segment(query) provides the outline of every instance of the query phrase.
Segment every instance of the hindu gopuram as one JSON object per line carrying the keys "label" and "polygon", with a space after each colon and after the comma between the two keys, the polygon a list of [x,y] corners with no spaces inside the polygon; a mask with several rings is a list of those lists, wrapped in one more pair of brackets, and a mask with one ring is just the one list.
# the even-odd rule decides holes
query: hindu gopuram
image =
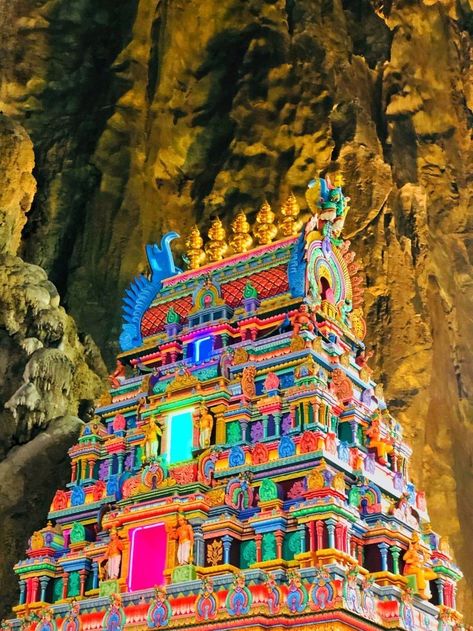
{"label": "hindu gopuram", "polygon": [[276,215],[266,202],[261,208],[252,227],[243,213],[236,215],[229,234],[217,218],[212,224],[206,244],[196,227],[188,237],[184,272],[177,268],[170,247],[174,232],[146,249],[150,272],[134,280],[125,294],[121,349],[107,395],[97,404],[95,419],[85,425],[77,443],[70,450],[71,482],[55,493],[45,527],[31,536],[25,558],[14,566],[20,588],[14,619],[4,623],[4,628],[42,631],[143,630],[148,629],[245,630],[326,629],[456,630],[463,625],[455,604],[456,583],[462,576],[449,554],[448,546],[431,528],[424,493],[415,487],[408,472],[411,452],[372,375],[365,341],[362,282],[350,243],[341,236],[348,205],[339,177],[313,180],[308,189],[305,215],[292,195]]}

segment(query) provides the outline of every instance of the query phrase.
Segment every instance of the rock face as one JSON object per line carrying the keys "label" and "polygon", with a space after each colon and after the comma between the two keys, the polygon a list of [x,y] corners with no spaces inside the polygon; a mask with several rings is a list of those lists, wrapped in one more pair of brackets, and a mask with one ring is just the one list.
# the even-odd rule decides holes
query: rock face
{"label": "rock face", "polygon": [[[472,269],[471,156],[473,6],[470,0],[369,1],[255,0],[138,0],[119,3],[108,0],[0,0],[0,13],[4,22],[2,110],[24,124],[35,145],[38,191],[22,240],[24,258],[46,269],[81,328],[91,333],[109,358],[118,335],[120,299],[125,285],[144,266],[143,246],[169,228],[185,233],[196,220],[205,230],[216,213],[227,222],[240,208],[253,213],[266,197],[276,209],[291,189],[302,202],[307,181],[319,170],[342,170],[353,203],[346,229],[365,262],[369,339],[374,342],[378,375],[383,379],[391,406],[408,431],[415,455],[414,480],[426,489],[434,528],[449,536],[466,578],[460,600],[465,611],[473,617],[473,540],[468,536],[473,517],[473,441],[471,397],[473,388]],[[10,442],[17,433],[26,439],[47,417],[37,381],[45,366],[55,375],[57,361],[43,349],[55,350],[64,320],[57,313],[49,323],[33,312],[20,346],[8,331],[3,345],[9,357],[6,400],[10,400]],[[2,230],[18,235],[34,187],[27,171],[23,181],[12,158],[15,185],[5,208],[14,215]],[[36,275],[35,286],[41,304],[54,302],[46,277],[24,264],[9,276]],[[57,402],[59,415],[70,414],[65,393]],[[76,359],[67,355],[67,375]]]}
{"label": "rock face", "polygon": [[0,177],[2,184],[0,195],[0,476],[0,544],[2,551],[2,563],[0,567],[0,582],[2,586],[1,609],[6,613],[16,597],[17,587],[12,565],[23,556],[26,542],[33,529],[44,525],[45,513],[57,486],[62,486],[67,478],[69,463],[66,451],[77,437],[81,422],[79,415],[86,417],[93,400],[101,391],[102,383],[97,373],[104,373],[104,368],[94,344],[87,336],[81,341],[73,321],[59,304],[59,294],[44,270],[15,256],[36,186],[32,173],[34,159],[32,143],[20,125],[2,116],[0,120],[0,137],[2,144],[0,159]]}

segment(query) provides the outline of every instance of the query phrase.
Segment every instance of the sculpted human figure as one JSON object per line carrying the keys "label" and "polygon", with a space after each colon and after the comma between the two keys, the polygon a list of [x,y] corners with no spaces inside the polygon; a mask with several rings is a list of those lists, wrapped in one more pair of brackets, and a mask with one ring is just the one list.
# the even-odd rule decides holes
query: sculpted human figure
{"label": "sculpted human figure", "polygon": [[200,409],[199,428],[200,432],[199,441],[200,447],[203,449],[209,447],[210,443],[211,437],[214,421],[212,414],[210,413],[205,405],[202,405]]}
{"label": "sculpted human figure", "polygon": [[126,376],[126,370],[124,364],[119,360],[117,360],[116,365],[114,372],[110,374],[108,378],[111,386],[115,388],[119,387],[121,383],[125,380]]}
{"label": "sculpted human figure", "polygon": [[242,392],[247,398],[253,398],[256,394],[255,382],[256,370],[255,366],[249,365],[251,366],[247,366],[243,369],[241,382]]}
{"label": "sculpted human figure", "polygon": [[193,557],[193,549],[194,535],[192,527],[187,521],[183,515],[178,516],[178,526],[170,536],[178,541],[177,558],[179,565],[186,565],[192,563]]}
{"label": "sculpted human figure", "polygon": [[428,600],[431,596],[429,581],[437,578],[437,574],[426,565],[430,559],[430,555],[421,543],[420,538],[418,533],[414,532],[408,549],[405,553],[403,557],[405,564],[403,572],[405,576],[413,575],[416,577],[417,589],[422,598]]}
{"label": "sculpted human figure", "polygon": [[393,448],[391,444],[389,444],[387,440],[382,438],[381,435],[380,423],[379,418],[375,417],[372,421],[372,423],[370,427],[366,429],[366,436],[370,437],[370,442],[369,446],[375,448],[379,461],[383,464],[387,464],[388,460],[387,459],[388,454],[392,452]]}
{"label": "sculpted human figure", "polygon": [[150,418],[148,425],[144,429],[145,436],[144,449],[144,460],[155,460],[158,458],[160,437],[162,436],[162,431],[161,427],[157,424],[153,418]]}
{"label": "sculpted human figure", "polygon": [[117,533],[116,529],[112,529],[109,542],[104,556],[107,560],[106,567],[106,578],[111,580],[118,579],[120,572],[121,558],[124,547]]}
{"label": "sculpted human figure", "polygon": [[313,317],[309,310],[308,304],[301,304],[297,313],[293,317],[293,334],[294,336],[298,335],[301,329],[307,330],[310,332],[314,332],[314,326]]}

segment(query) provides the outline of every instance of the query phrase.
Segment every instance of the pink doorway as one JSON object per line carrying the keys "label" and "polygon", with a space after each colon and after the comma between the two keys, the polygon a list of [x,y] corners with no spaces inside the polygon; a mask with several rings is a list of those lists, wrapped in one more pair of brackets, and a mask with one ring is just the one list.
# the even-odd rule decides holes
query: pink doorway
{"label": "pink doorway", "polygon": [[167,547],[167,537],[164,523],[158,523],[134,528],[130,530],[129,534],[130,540],[130,556],[127,585],[129,591],[135,591],[161,585],[164,583],[163,574],[165,567]]}

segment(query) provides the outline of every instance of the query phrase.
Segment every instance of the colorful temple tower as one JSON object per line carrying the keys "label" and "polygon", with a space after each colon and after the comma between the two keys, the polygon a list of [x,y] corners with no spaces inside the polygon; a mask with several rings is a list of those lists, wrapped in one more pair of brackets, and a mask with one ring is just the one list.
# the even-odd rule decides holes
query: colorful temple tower
{"label": "colorful temple tower", "polygon": [[72,464],[71,483],[54,495],[46,527],[32,535],[26,557],[14,567],[19,580],[19,603],[15,608],[16,618],[3,623],[3,628],[42,631],[143,630],[147,629],[246,630],[327,629],[424,629],[445,631],[463,627],[455,605],[456,582],[462,577],[445,544],[431,529],[424,493],[416,489],[409,476],[410,449],[403,440],[401,427],[390,414],[369,367],[362,307],[363,289],[354,255],[341,233],[348,206],[339,180],[319,179],[310,183],[307,196],[310,212],[303,223],[295,197],[290,196],[277,218],[267,203],[260,208],[253,231],[242,212],[235,217],[228,242],[222,222],[214,220],[206,244],[195,227],[187,241],[187,272],[176,268],[170,246],[174,233],[165,236],[160,246],[147,246],[150,274],[136,278],[126,293],[120,355],[106,394],[69,453]]}

